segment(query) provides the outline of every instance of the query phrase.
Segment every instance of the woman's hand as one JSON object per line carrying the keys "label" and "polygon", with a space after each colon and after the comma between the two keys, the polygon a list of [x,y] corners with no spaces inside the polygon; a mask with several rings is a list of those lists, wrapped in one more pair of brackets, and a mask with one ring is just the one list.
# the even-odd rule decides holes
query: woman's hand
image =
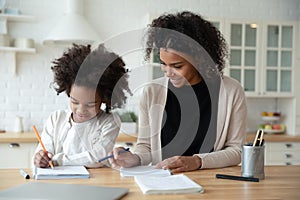
{"label": "woman's hand", "polygon": [[195,170],[200,168],[202,164],[202,161],[200,157],[196,156],[173,156],[173,157],[166,159],[162,161],[155,166],[156,168],[169,169],[173,172],[171,173],[176,173],[180,172],[189,171]]}
{"label": "woman's hand", "polygon": [[52,159],[53,155],[50,153],[46,153],[42,150],[41,150],[35,154],[34,161],[34,165],[37,167],[44,168],[49,167],[49,163]]}
{"label": "woman's hand", "polygon": [[135,166],[140,165],[140,158],[135,154],[133,154],[129,151],[119,154],[119,151],[125,149],[122,147],[118,147],[117,149],[116,147],[110,155],[112,154],[115,155],[111,158],[109,158],[109,162],[110,162],[112,168],[115,169],[120,169],[120,167],[131,167]]}

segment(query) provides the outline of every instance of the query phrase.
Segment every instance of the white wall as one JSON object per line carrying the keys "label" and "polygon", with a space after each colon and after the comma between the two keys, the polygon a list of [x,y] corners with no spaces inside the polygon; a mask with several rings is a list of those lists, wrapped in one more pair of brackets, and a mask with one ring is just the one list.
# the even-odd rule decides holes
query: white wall
{"label": "white wall", "polygon": [[[31,129],[31,125],[35,124],[40,130],[49,113],[57,109],[63,109],[68,108],[68,100],[65,94],[57,96],[54,90],[48,87],[52,79],[52,74],[50,68],[52,60],[60,56],[64,49],[57,47],[51,47],[42,45],[42,40],[56,23],[59,21],[66,8],[65,2],[61,0],[28,0],[24,1],[19,1],[21,11],[25,14],[36,16],[36,21],[32,23],[21,23],[11,22],[8,27],[11,37],[24,37],[33,38],[36,42],[35,46],[37,49],[37,54],[17,54],[17,76],[12,75],[10,62],[4,53],[0,51],[0,129],[13,130],[15,116],[20,114],[24,119],[24,128],[26,132]],[[201,14],[206,17],[218,17],[267,20],[300,20],[300,0],[229,0],[151,0],[84,0],[85,4],[84,11],[86,18],[104,40],[111,38],[125,32],[146,27],[147,15],[155,16],[164,12],[184,10],[190,10]],[[132,76],[131,86],[138,85],[140,80],[143,80],[147,74],[143,72],[143,68],[139,68]],[[126,55],[125,63],[133,68],[141,64],[142,56],[136,56],[137,60],[133,55]]]}

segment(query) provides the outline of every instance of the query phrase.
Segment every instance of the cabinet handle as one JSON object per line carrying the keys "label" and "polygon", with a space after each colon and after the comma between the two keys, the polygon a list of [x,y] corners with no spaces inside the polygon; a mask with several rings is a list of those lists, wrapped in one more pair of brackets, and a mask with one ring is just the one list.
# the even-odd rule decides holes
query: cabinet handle
{"label": "cabinet handle", "polygon": [[16,148],[20,147],[19,143],[10,143],[9,146],[11,148]]}
{"label": "cabinet handle", "polygon": [[291,158],[292,156],[292,154],[285,154],[286,158]]}
{"label": "cabinet handle", "polygon": [[286,144],[285,144],[287,148],[291,148],[292,146],[292,144],[288,143]]}
{"label": "cabinet handle", "polygon": [[292,163],[288,162],[286,162],[286,165],[292,165]]}

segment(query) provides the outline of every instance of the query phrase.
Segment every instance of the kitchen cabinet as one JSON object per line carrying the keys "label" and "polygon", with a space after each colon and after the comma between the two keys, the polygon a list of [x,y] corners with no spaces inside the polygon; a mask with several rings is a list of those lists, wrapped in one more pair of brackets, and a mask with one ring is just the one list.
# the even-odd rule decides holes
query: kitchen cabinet
{"label": "kitchen cabinet", "polygon": [[[12,73],[15,74],[16,72],[16,59],[17,53],[36,53],[36,49],[34,48],[26,48],[8,47],[0,46],[0,53],[4,53],[8,55],[4,56],[11,61],[10,62],[12,66]],[[7,24],[9,21],[16,22],[30,22],[34,21],[35,18],[33,16],[25,15],[14,15],[4,14],[0,14],[0,33],[6,34],[10,33],[9,32],[7,28]]]}
{"label": "kitchen cabinet", "polygon": [[[265,133],[263,137],[266,142],[265,143],[265,165],[300,165],[300,135],[295,136],[291,136],[286,134],[267,134]],[[256,133],[248,133],[246,136],[246,143],[253,142],[253,141],[255,137]]]}
{"label": "kitchen cabinet", "polygon": [[0,168],[31,168],[32,162],[32,157],[34,153],[37,143],[10,142],[8,143],[0,143],[0,158],[1,156]]}
{"label": "kitchen cabinet", "polygon": [[299,155],[300,149],[300,142],[268,142],[264,145],[266,145],[265,159],[266,165],[300,165],[300,153]]}
{"label": "kitchen cabinet", "polygon": [[0,136],[0,168],[30,168],[32,164],[32,158],[34,154],[34,152],[38,144],[38,141],[34,133],[29,132],[19,133],[9,132],[5,132],[7,133],[1,133]]}
{"label": "kitchen cabinet", "polygon": [[153,80],[164,76],[164,74],[161,69],[160,59],[159,54],[159,50],[157,49],[153,49],[152,53],[151,54],[150,61],[149,65],[150,65],[149,69],[149,73],[150,75],[149,80]]}
{"label": "kitchen cabinet", "polygon": [[264,32],[264,50],[262,55],[265,58],[263,62],[264,75],[263,79],[265,80],[263,87],[263,91],[268,95],[284,96],[288,96],[293,94],[293,76],[294,72],[293,68],[293,61],[295,49],[295,36],[296,24],[288,23],[278,23],[274,24],[266,24]]}
{"label": "kitchen cabinet", "polygon": [[296,48],[295,46],[296,42],[296,23],[279,23],[281,22],[271,23],[229,21],[225,25],[225,36],[229,45],[229,52],[230,56],[228,70],[224,73],[239,81],[244,88],[245,92],[248,97],[293,97],[293,88],[294,60]]}

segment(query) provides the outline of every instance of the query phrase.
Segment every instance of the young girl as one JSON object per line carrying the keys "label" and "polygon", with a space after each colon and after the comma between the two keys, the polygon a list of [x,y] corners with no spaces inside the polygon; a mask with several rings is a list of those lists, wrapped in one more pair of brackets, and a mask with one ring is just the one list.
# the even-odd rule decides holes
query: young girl
{"label": "young girl", "polygon": [[[125,64],[119,56],[106,50],[104,46],[100,45],[95,51],[91,52],[91,46],[74,45],[60,58],[54,60],[51,68],[54,73],[54,85],[58,95],[65,91],[70,100],[70,111],[59,110],[51,114],[44,127],[41,138],[48,152],[44,153],[39,143],[34,158],[34,164],[38,167],[48,167],[51,160],[54,165],[84,165],[87,167],[99,167],[102,165],[97,161],[106,156],[113,148],[119,132],[120,123],[119,118],[110,113],[110,109],[122,107],[126,100],[125,92],[131,93],[128,85]],[[105,111],[100,108],[103,103],[105,106]]]}

